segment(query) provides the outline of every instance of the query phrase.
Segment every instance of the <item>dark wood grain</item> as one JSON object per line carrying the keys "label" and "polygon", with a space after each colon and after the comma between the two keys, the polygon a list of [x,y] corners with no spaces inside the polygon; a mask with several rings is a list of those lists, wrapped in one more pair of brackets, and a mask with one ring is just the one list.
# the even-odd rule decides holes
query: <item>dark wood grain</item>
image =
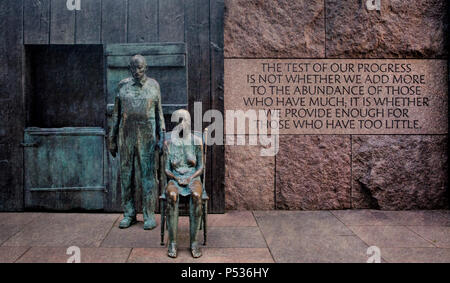
{"label": "dark wood grain", "polygon": [[102,11],[102,0],[90,0],[88,1],[82,1],[82,8],[80,11],[76,11],[76,34],[75,38],[77,44],[101,44],[101,33]]}
{"label": "dark wood grain", "polygon": [[159,42],[184,42],[184,5],[183,0],[163,0],[159,2]]}
{"label": "dark wood grain", "polygon": [[20,144],[23,139],[24,120],[22,91],[23,91],[22,73],[23,35],[23,10],[22,1],[0,1],[0,90],[0,190],[0,211],[16,211],[23,210],[23,152]]}
{"label": "dark wood grain", "polygon": [[73,11],[68,10],[66,5],[66,1],[56,0],[51,0],[51,15],[50,38],[50,44],[75,44],[75,10]]}
{"label": "dark wood grain", "polygon": [[[211,109],[219,110],[223,115],[224,111],[224,54],[223,50],[224,44],[223,32],[224,26],[224,0],[211,0],[210,13],[210,31],[211,69]],[[210,172],[212,180],[211,188],[214,199],[214,204],[213,211],[217,213],[224,213],[225,203],[225,193],[224,189],[225,171],[225,160],[224,145],[213,145],[211,147],[210,156],[213,164]]]}
{"label": "dark wood grain", "polygon": [[155,42],[158,41],[158,0],[133,0],[128,2],[128,38],[127,42],[130,43]]}
{"label": "dark wood grain", "polygon": [[125,43],[127,40],[126,32],[127,28],[127,0],[102,0],[102,43]]}
{"label": "dark wood grain", "polygon": [[[102,0],[102,40],[103,44],[114,43],[127,43],[127,31],[128,9],[128,0]],[[106,163],[105,166],[105,183],[108,191],[105,195],[104,206],[105,211],[112,212],[117,212],[122,211],[121,202],[120,179],[118,170],[119,166],[119,158],[115,158],[110,154],[108,150],[105,150]],[[106,97],[107,103],[113,103],[113,97]],[[105,82],[105,91],[107,87],[107,82]],[[108,123],[106,128],[109,128]]]}
{"label": "dark wood grain", "polygon": [[24,0],[24,44],[49,44],[50,18],[50,0]]}
{"label": "dark wood grain", "polygon": [[105,51],[105,55],[112,55],[117,56],[121,55],[132,56],[138,52],[142,55],[159,55],[186,54],[186,44],[182,42],[178,43],[147,43],[141,44],[137,43],[131,44],[117,44],[107,45]]}
{"label": "dark wood grain", "polygon": [[[186,40],[188,48],[188,66],[189,72],[188,76],[189,110],[192,119],[194,119],[194,102],[202,102],[202,116],[211,107],[210,78],[211,80],[210,67],[210,49],[209,45],[210,27],[210,6],[208,0],[185,0],[185,16]],[[212,162],[212,158],[207,158],[205,167],[207,171],[205,183],[207,192],[210,198],[209,202],[210,212],[215,211],[214,195],[212,191],[212,173],[211,175]],[[208,125],[205,123],[202,128]]]}
{"label": "dark wood grain", "polygon": [[[65,0],[19,0],[15,1],[0,1],[1,21],[0,85],[2,90],[0,94],[0,157],[0,210],[23,209],[23,186],[22,182],[23,150],[19,145],[23,140],[23,131],[25,127],[25,120],[31,121],[32,104],[28,102],[30,112],[24,113],[23,85],[28,86],[27,80],[22,81],[22,77],[31,78],[29,53],[22,59],[23,44],[72,44],[186,42],[187,48],[186,65],[188,69],[188,107],[193,118],[193,105],[197,101],[202,103],[203,113],[210,109],[223,110],[223,0],[94,0],[82,1],[81,11],[68,11]],[[211,146],[208,153],[206,186],[210,197],[210,212],[221,213],[224,208],[224,166],[223,147]],[[105,211],[121,211],[119,177],[113,176],[114,185],[107,184],[110,191],[105,194]],[[157,72],[148,74],[166,85],[172,77],[172,67],[163,67]],[[115,162],[109,154],[104,164],[109,164],[106,171],[113,175],[117,173],[111,172]],[[164,102],[164,91],[171,92],[178,86],[174,84],[162,89]],[[99,112],[105,114],[101,108],[105,104],[98,102]],[[25,93],[29,93],[31,87],[27,86]],[[166,106],[172,110],[176,106]],[[166,115],[166,121],[170,119],[170,115]]]}

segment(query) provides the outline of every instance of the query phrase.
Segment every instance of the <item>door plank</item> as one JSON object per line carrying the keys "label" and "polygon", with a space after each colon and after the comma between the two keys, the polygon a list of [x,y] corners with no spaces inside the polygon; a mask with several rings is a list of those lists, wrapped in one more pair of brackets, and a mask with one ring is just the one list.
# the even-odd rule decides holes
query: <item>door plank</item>
{"label": "door plank", "polygon": [[127,40],[126,29],[127,31],[127,0],[102,0],[102,43],[125,43]]}
{"label": "door plank", "polygon": [[182,42],[176,43],[161,43],[144,43],[114,44],[107,45],[105,51],[105,55],[122,56],[132,56],[138,53],[142,55],[165,55],[182,54],[186,54],[186,44]]}
{"label": "door plank", "polygon": [[[223,34],[224,26],[224,0],[211,0],[210,13],[211,17],[210,24],[210,34],[211,42],[210,46],[211,50],[211,109],[219,110],[223,115],[224,111],[224,52],[223,54],[224,40]],[[214,212],[219,213],[225,213],[225,192],[224,188],[225,172],[225,160],[224,145],[213,145],[211,148],[211,152],[210,156],[212,160],[213,165],[211,169],[212,181],[212,191],[214,195]]]}
{"label": "door plank", "polygon": [[163,0],[159,2],[159,42],[184,42],[184,34],[185,30],[184,25],[184,7],[183,0]]}
{"label": "door plank", "polygon": [[[210,85],[211,74],[210,73],[210,45],[209,41],[210,31],[210,11],[209,0],[185,0],[185,16],[186,40],[188,47],[188,75],[189,97],[189,109],[192,119],[194,119],[194,102],[202,102],[202,118],[205,111],[211,108]],[[207,158],[205,169],[207,170],[205,183],[207,192],[210,198],[209,203],[210,212],[215,212],[216,208],[212,186],[212,162],[211,158]],[[208,124],[203,124],[203,129]],[[211,152],[209,148],[208,155]]]}
{"label": "door plank", "polygon": [[135,43],[154,42],[158,41],[158,0],[133,0],[128,2],[128,38],[127,43]]}
{"label": "door plank", "polygon": [[51,16],[50,39],[50,44],[75,44],[75,10],[69,11],[66,5],[66,1],[56,0],[51,0]]}
{"label": "door plank", "polygon": [[[102,0],[102,40],[103,44],[114,43],[127,43],[128,0]],[[105,184],[107,187],[108,191],[105,195],[104,206],[105,211],[110,212],[117,212],[122,211],[121,202],[120,182],[118,169],[119,167],[119,158],[114,158],[105,147]],[[108,81],[105,82],[105,87],[107,103],[114,103],[114,94],[108,96]],[[110,122],[106,123],[108,131],[110,127]],[[108,45],[106,45],[105,50],[106,51]]]}
{"label": "door plank", "polygon": [[77,44],[101,44],[101,22],[102,18],[101,5],[102,0],[90,0],[88,1],[82,1],[81,6],[82,4],[81,10],[76,11],[76,34],[75,38]]}
{"label": "door plank", "polygon": [[18,211],[23,210],[23,149],[19,146],[23,139],[24,118],[23,107],[24,109],[22,75],[23,71],[22,67],[23,53],[23,10],[22,1],[0,1],[0,70],[0,169],[0,211]]}
{"label": "door plank", "polygon": [[34,0],[24,0],[24,44],[49,44],[50,18],[50,0],[42,0],[38,1]]}
{"label": "door plank", "polygon": [[103,208],[104,185],[103,180],[103,166],[104,130],[100,128],[90,128],[54,128],[47,129],[39,128],[26,128],[24,140],[28,144],[36,144],[31,147],[25,147],[25,206],[29,209],[74,210],[99,210]]}

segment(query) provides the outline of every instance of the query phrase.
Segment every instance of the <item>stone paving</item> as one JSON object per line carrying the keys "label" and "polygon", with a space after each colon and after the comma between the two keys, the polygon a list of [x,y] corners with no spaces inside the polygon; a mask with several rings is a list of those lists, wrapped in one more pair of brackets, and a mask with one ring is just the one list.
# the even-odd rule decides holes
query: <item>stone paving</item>
{"label": "stone paving", "polygon": [[214,262],[231,263],[350,262],[363,263],[367,261],[367,248],[375,245],[381,250],[381,262],[450,262],[450,212],[442,210],[438,211],[390,211],[365,210],[341,210],[335,211],[231,211],[222,215],[208,215],[208,245],[202,249],[204,254],[200,259],[193,259],[189,254],[188,217],[180,217],[179,240],[179,255],[177,259],[167,258],[166,247],[160,246],[160,231],[159,226],[153,231],[143,231],[142,215],[138,217],[139,223],[128,229],[122,230],[117,227],[122,217],[118,214],[42,213],[0,213],[0,262],[66,262],[70,255],[66,254],[68,246],[78,246],[81,251],[81,262],[128,262],[147,263],[170,262]]}

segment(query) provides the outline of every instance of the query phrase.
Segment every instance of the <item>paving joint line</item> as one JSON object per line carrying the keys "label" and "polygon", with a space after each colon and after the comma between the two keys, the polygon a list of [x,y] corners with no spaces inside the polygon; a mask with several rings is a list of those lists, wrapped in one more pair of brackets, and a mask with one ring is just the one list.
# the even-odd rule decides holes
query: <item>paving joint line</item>
{"label": "paving joint line", "polygon": [[271,256],[274,263],[277,263],[277,261],[276,261],[271,249],[267,242],[266,237],[264,235],[254,214],[254,211],[252,211],[252,215],[257,225],[259,231],[263,238],[267,248]]}
{"label": "paving joint line", "polygon": [[413,230],[408,226],[403,226],[405,227],[410,231],[417,235],[420,238],[433,245],[434,247],[439,248],[438,246],[431,241],[425,238]]}
{"label": "paving joint line", "polygon": [[346,224],[339,218],[330,210],[327,211],[333,216],[348,229],[353,235],[336,235],[339,236],[357,236],[355,232],[346,225],[348,224]]}
{"label": "paving joint line", "polygon": [[31,246],[27,248],[17,259],[12,262],[17,263],[17,261],[18,261],[30,250],[31,250],[32,247]]}
{"label": "paving joint line", "polygon": [[129,260],[133,250],[136,248],[132,247],[131,246],[130,251],[125,261],[125,263],[129,263]]}
{"label": "paving joint line", "polygon": [[[31,224],[35,219],[36,217],[37,219],[40,213],[39,214],[35,216],[30,220],[23,225],[17,232],[13,233],[10,237],[6,238],[3,242],[0,243],[0,246],[5,247],[7,247],[4,244],[15,236],[19,233],[23,231],[27,225]],[[28,212],[24,212],[25,215]]]}
{"label": "paving joint line", "polygon": [[118,215],[116,219],[113,222],[113,223],[105,236],[100,243],[98,247],[102,247],[103,243],[105,240],[109,235],[113,229],[115,225],[120,217],[120,215]]}

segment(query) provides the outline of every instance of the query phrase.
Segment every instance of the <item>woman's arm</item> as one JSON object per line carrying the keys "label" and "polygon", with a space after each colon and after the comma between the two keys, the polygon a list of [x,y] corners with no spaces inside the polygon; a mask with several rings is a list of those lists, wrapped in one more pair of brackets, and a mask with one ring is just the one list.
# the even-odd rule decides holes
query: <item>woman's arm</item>
{"label": "woman's arm", "polygon": [[171,170],[171,164],[169,154],[170,156],[169,147],[169,141],[165,141],[164,144],[164,151],[163,149],[164,154],[165,170],[166,176],[170,179],[175,180],[178,184],[179,182],[179,181],[176,177]]}
{"label": "woman's arm", "polygon": [[[203,173],[204,166],[203,161],[203,142],[199,142],[200,145],[197,145],[196,148],[197,152],[196,153],[196,161],[197,159],[196,166],[196,170],[190,177],[186,178],[186,185],[190,183],[191,180],[199,176]],[[195,137],[193,138],[199,138],[197,137],[193,136]]]}

